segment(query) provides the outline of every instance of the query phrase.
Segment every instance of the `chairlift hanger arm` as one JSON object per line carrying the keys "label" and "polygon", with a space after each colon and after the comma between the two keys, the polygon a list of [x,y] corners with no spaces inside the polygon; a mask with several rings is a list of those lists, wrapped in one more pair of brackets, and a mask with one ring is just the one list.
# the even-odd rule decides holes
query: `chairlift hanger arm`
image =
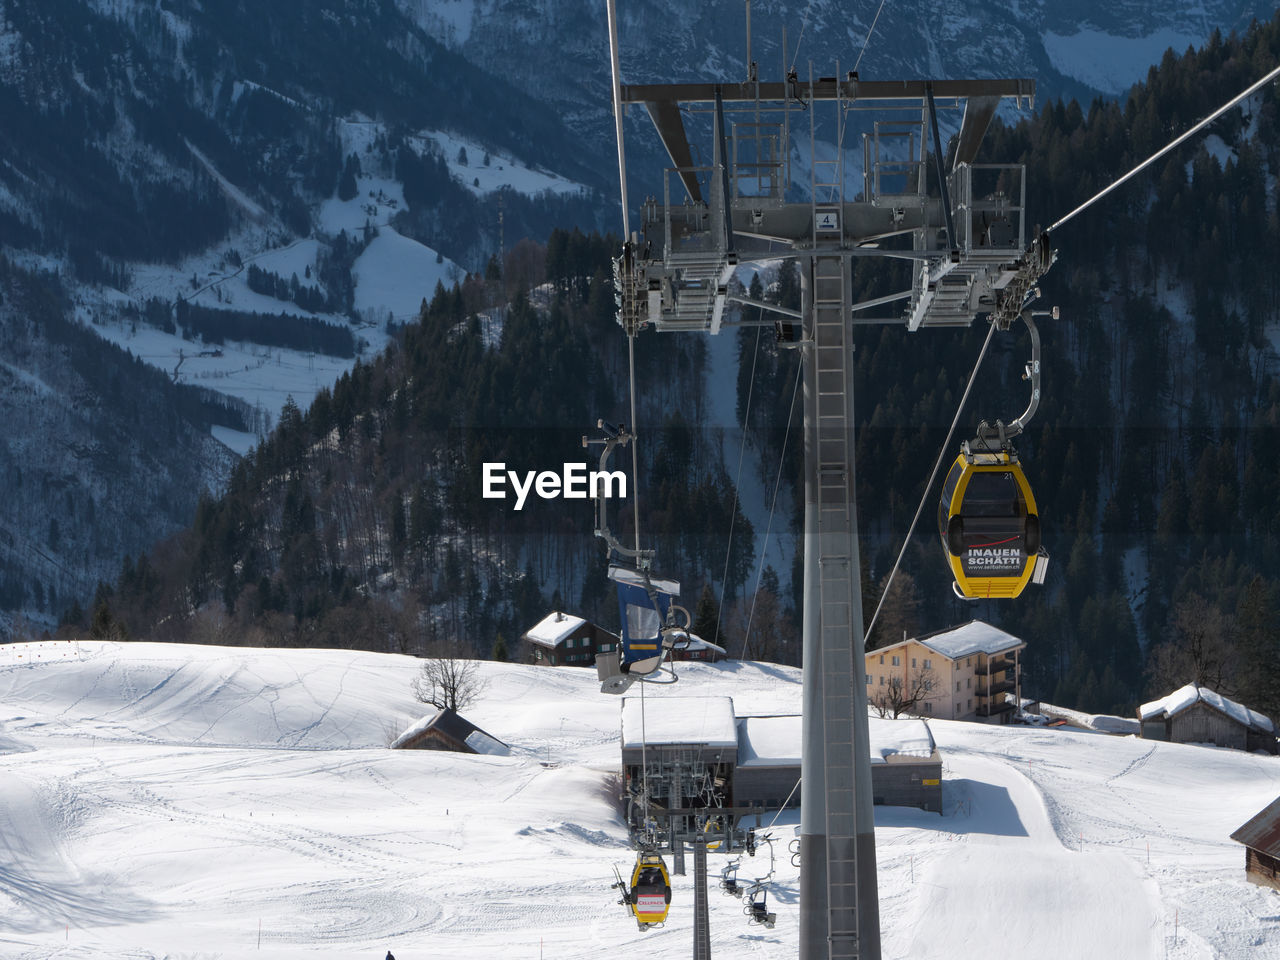
{"label": "chairlift hanger arm", "polygon": [[[605,540],[609,549],[621,556],[632,558],[642,567],[646,567],[653,559],[654,551],[627,548],[619,542],[608,526],[607,515],[607,499],[598,495],[593,488],[592,496],[596,506],[596,535]],[[594,445],[603,445],[599,463],[600,473],[608,473],[608,460],[617,446],[627,446],[634,437],[625,426],[615,427],[600,419],[596,427],[606,432],[605,438],[593,439],[583,436],[582,443],[584,448]]]}
{"label": "chairlift hanger arm", "polygon": [[1006,449],[1008,442],[1021,434],[1037,410],[1040,399],[1040,336],[1030,309],[1025,309],[1018,315],[1026,324],[1031,336],[1032,350],[1031,359],[1027,365],[1025,379],[1031,380],[1031,396],[1027,407],[1022,414],[1008,424],[998,421],[993,425],[984,420],[979,425],[974,443],[980,449]]}

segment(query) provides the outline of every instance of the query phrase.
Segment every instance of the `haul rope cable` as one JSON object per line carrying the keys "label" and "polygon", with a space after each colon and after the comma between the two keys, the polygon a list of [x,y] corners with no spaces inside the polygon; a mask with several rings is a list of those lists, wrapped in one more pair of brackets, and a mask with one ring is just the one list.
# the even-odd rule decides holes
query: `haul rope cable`
{"label": "haul rope cable", "polygon": [[1280,78],[1280,67],[1277,67],[1257,82],[1209,115],[1137,166],[1054,223],[1046,232],[1050,233],[1073,218],[1079,213],[1124,183],[1158,159],[1178,146],[1205,126],[1273,80]]}
{"label": "haul rope cable", "polygon": [[749,384],[747,401],[744,409],[737,474],[735,478],[734,497],[728,532],[728,542],[726,548],[726,555],[719,602],[717,606],[717,618],[713,643],[720,637],[720,626],[723,610],[731,552],[734,526],[739,498],[739,487],[744,458],[745,446],[754,387],[756,364],[758,358],[761,332],[762,327],[757,327],[757,333]]}
{"label": "haul rope cable", "polygon": [[[1279,66],[1255,83],[1194,125],[1174,140],[1051,225],[1045,233],[1051,233],[1185,141],[1208,124],[1273,80],[1280,78]],[[922,496],[922,500],[886,583],[885,589],[870,623],[864,634],[864,643],[869,636],[882,607],[924,506],[942,458],[946,450],[945,444]],[[994,327],[993,323],[987,338],[988,344]],[[978,364],[983,360],[980,353]],[[965,404],[962,397],[960,408]],[[965,394],[966,399],[969,391],[967,387]],[[946,441],[949,445],[951,433]],[[984,343],[983,355],[987,349]],[[953,420],[952,431],[956,428]]]}
{"label": "haul rope cable", "polygon": [[864,644],[869,637],[885,601],[889,594],[893,579],[900,565],[917,523],[928,500],[929,492],[942,462],[951,444],[951,440],[972,388],[996,327],[996,323],[991,323],[986,337],[950,427],[923,493],[921,500],[907,533],[905,540],[887,580],[884,591],[863,637]]}
{"label": "haul rope cable", "polygon": [[885,0],[881,0],[880,5],[869,29],[862,48],[853,69],[854,73],[856,73],[861,60],[865,53],[876,24],[885,4]]}
{"label": "haul rope cable", "polygon": [[779,455],[779,465],[776,477],[769,518],[761,549],[761,554],[753,597],[744,638],[742,659],[747,659],[751,626],[763,571],[765,558],[779,491],[782,470],[786,460],[786,454],[794,411],[794,407],[800,381],[800,369],[797,364],[796,374],[783,442]]}
{"label": "haul rope cable", "polygon": [[[607,7],[611,62],[613,104],[615,117],[624,241],[630,242],[629,220],[621,96],[620,61],[617,34],[616,0],[608,0]],[[638,500],[638,450],[636,414],[635,361],[634,343],[636,330],[627,330],[632,451],[632,494],[633,498],[636,554],[640,554],[640,516]],[[641,748],[642,758],[641,797],[642,817],[646,832],[648,829],[649,805],[649,790],[647,780],[646,730],[644,685],[641,681]]]}

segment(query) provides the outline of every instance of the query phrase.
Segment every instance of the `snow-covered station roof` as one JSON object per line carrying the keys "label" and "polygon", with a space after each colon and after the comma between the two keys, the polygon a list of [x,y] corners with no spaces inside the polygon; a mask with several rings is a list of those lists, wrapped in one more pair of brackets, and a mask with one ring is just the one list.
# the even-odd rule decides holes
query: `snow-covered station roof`
{"label": "snow-covered station roof", "polygon": [[638,749],[643,745],[651,746],[689,744],[732,748],[737,746],[737,730],[732,697],[669,697],[663,696],[644,699],[637,697],[625,697],[622,704],[622,725],[621,740],[623,749]]}
{"label": "snow-covered station roof", "polygon": [[1203,702],[1247,727],[1251,727],[1269,733],[1274,733],[1274,725],[1269,718],[1210,689],[1192,682],[1160,699],[1139,706],[1139,715],[1142,720],[1172,716],[1199,702]]}
{"label": "snow-covered station roof", "polygon": [[525,633],[525,638],[532,642],[545,646],[554,647],[586,622],[583,618],[554,611]]}
{"label": "snow-covered station roof", "polygon": [[[746,717],[740,719],[739,766],[799,766],[802,747],[801,736],[802,717],[798,716],[776,716],[772,717]],[[935,753],[935,744],[928,726],[924,720],[914,718],[886,719],[869,717],[869,750],[871,763],[886,763],[891,756],[930,758]]]}

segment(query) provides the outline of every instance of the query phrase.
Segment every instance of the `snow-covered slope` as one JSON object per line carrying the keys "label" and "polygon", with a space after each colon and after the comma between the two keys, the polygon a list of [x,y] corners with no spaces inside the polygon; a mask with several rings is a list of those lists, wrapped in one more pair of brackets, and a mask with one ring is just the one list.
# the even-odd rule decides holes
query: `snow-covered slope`
{"label": "snow-covered slope", "polygon": [[[1037,78],[1041,99],[1124,94],[1170,46],[1180,55],[1190,43],[1202,45],[1213,30],[1244,30],[1254,18],[1267,19],[1275,8],[1265,0],[1206,0],[1175,5],[1157,0],[1066,0],[990,0],[958,6],[945,0],[897,0],[891,3],[852,4],[815,0],[802,4],[757,0],[751,5],[752,53],[763,79],[780,79],[783,62],[804,74],[810,61],[819,76],[856,67],[865,78],[1028,76]],[[598,8],[578,0],[536,0],[515,6],[502,0],[396,0],[399,7],[433,37],[475,62],[503,61],[511,76],[537,86],[543,98],[562,104],[562,114],[579,129],[602,137],[610,126],[607,99],[609,68],[606,20]],[[691,5],[669,0],[619,0],[617,6],[623,75],[630,83],[746,78],[746,17],[742,0],[717,0]]]}
{"label": "snow-covered slope", "polygon": [[[612,866],[627,862],[625,831],[610,796],[618,758],[619,700],[598,693],[592,670],[481,664],[487,688],[466,717],[513,747],[509,757],[389,751],[386,744],[427,710],[409,694],[418,663],[409,657],[342,651],[49,643],[0,647],[0,954],[7,958],[307,957],[494,958],[687,957],[691,943],[692,877],[677,877],[670,922],[644,935],[614,902]],[[934,722],[931,727],[945,758],[943,816],[898,807],[877,809],[879,881],[885,958],[979,958],[998,952],[1047,958],[1277,957],[1280,939],[1273,895],[1243,880],[1243,850],[1227,834],[1280,792],[1277,758],[1083,733]],[[771,901],[779,916],[775,930],[747,926],[739,901],[711,893],[712,950],[716,956],[781,959],[796,956],[797,872],[783,851],[798,819],[790,812],[771,827],[781,841]],[[648,691],[647,696],[732,696],[739,714],[793,713],[799,704],[799,671],[765,663],[684,666],[678,685]],[[764,875],[767,862],[744,859],[740,877]]]}

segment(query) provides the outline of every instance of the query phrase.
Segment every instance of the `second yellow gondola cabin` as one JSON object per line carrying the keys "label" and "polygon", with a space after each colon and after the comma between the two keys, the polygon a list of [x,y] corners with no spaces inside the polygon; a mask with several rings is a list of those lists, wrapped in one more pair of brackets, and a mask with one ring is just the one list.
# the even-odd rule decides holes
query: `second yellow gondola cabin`
{"label": "second yellow gondola cabin", "polygon": [[637,858],[631,879],[628,901],[639,925],[643,928],[662,923],[666,920],[671,900],[671,888],[669,875],[662,857],[654,854],[641,854]]}
{"label": "second yellow gondola cabin", "polygon": [[967,443],[952,465],[944,482],[939,507],[939,530],[958,594],[969,599],[1018,597],[1029,582],[1043,583],[1047,556],[1041,554],[1040,523],[1032,490],[1012,449],[973,453]]}

